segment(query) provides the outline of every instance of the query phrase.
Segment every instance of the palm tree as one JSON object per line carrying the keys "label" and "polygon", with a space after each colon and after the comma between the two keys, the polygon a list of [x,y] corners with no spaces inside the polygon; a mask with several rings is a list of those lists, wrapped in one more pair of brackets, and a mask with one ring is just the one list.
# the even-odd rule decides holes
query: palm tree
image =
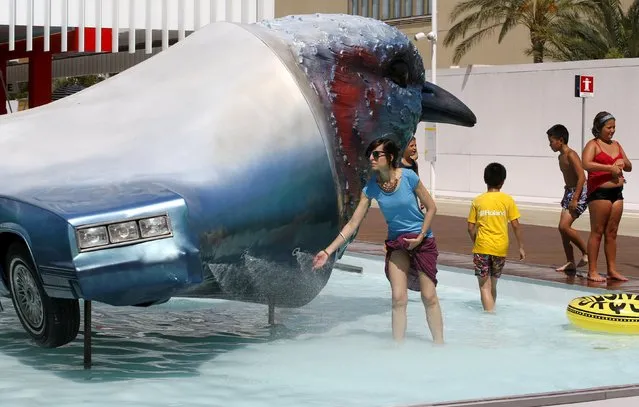
{"label": "palm tree", "polygon": [[639,0],[634,0],[626,12],[623,7],[620,0],[592,0],[597,6],[586,17],[570,23],[559,29],[557,37],[558,41],[554,43],[548,54],[551,58],[562,61],[616,58],[630,58],[639,57]]}
{"label": "palm tree", "polygon": [[[556,32],[568,22],[575,22],[582,13],[592,13],[595,0],[466,0],[456,5],[451,12],[451,22],[460,19],[449,31],[444,40],[444,46],[450,46],[460,39],[464,39],[455,47],[453,63],[457,64],[470,49],[499,28],[498,44],[500,43],[511,30],[518,26],[524,26],[529,30],[531,47],[526,50],[527,55],[532,55],[535,63],[542,63],[550,45],[556,42]],[[475,32],[466,37],[469,31]]]}

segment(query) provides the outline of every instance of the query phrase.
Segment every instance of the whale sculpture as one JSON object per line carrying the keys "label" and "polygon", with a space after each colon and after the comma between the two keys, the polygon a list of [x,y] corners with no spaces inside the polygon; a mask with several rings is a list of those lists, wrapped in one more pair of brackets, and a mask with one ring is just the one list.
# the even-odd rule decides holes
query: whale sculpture
{"label": "whale sculpture", "polygon": [[374,139],[388,135],[404,147],[422,120],[473,127],[477,119],[455,96],[425,81],[423,63],[415,47],[401,31],[375,19],[343,15],[307,15],[287,17],[248,25],[222,22],[208,25],[162,53],[88,89],[48,105],[0,118],[0,147],[5,153],[0,163],[0,254],[3,266],[0,294],[11,295],[23,328],[42,346],[58,347],[76,338],[79,324],[79,298],[120,306],[147,306],[165,301],[173,296],[216,297],[288,307],[302,306],[315,298],[329,279],[331,267],[312,273],[311,256],[332,240],[354,209],[369,164],[364,149]]}

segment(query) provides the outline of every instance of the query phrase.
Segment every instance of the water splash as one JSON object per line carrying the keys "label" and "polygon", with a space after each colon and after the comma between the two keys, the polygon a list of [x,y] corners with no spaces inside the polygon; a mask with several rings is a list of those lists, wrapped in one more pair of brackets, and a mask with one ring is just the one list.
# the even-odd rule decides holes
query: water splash
{"label": "water splash", "polygon": [[305,252],[295,249],[292,254],[294,261],[288,265],[281,262],[275,262],[267,259],[256,257],[245,251],[238,262],[233,264],[217,263],[207,263],[211,278],[219,285],[222,291],[242,295],[247,298],[258,299],[262,301],[272,301],[277,304],[279,299],[287,296],[290,287],[293,282],[297,291],[303,290],[315,291],[325,282],[323,275],[331,270],[332,264],[327,264],[320,270],[314,271],[312,267],[314,254]]}

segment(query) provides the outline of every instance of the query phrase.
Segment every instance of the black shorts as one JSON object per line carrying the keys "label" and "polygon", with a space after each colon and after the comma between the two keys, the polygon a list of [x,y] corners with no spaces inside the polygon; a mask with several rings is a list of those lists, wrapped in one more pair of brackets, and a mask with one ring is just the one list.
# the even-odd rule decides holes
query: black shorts
{"label": "black shorts", "polygon": [[619,187],[607,188],[598,188],[593,191],[589,194],[587,198],[587,203],[595,200],[608,200],[613,203],[618,200],[624,200],[622,192],[623,190],[623,186]]}

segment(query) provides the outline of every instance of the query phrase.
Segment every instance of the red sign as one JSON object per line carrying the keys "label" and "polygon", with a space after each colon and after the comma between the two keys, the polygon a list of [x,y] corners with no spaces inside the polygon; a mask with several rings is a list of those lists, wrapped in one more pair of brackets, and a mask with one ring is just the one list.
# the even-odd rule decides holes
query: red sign
{"label": "red sign", "polygon": [[575,97],[594,97],[594,90],[595,82],[594,76],[580,75],[575,75]]}

